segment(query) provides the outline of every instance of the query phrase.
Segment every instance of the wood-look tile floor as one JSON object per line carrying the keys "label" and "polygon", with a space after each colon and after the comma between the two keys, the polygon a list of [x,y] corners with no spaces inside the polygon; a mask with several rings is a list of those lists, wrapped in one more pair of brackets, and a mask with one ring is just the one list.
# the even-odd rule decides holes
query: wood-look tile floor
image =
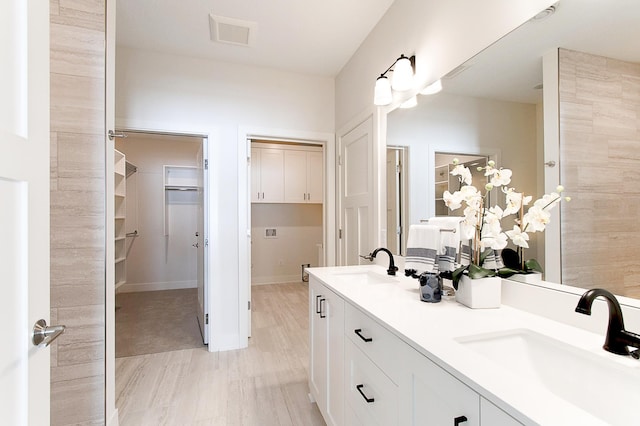
{"label": "wood-look tile floor", "polygon": [[214,353],[210,353],[205,349],[191,349],[121,358],[116,358],[116,405],[119,411],[119,422],[121,426],[166,425],[193,425],[300,426],[325,424],[316,405],[308,401],[308,287],[306,283],[255,285],[252,289],[252,336],[246,349]]}

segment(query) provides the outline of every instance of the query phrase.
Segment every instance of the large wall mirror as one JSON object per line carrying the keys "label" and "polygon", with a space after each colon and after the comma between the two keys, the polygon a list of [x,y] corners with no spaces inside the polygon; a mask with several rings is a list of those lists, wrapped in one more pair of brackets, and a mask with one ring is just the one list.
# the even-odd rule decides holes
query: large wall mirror
{"label": "large wall mirror", "polygon": [[[435,186],[435,155],[440,152],[485,156],[514,171],[513,186],[528,194],[539,196],[545,192],[545,173],[557,173],[573,200],[560,206],[561,244],[548,251],[560,258],[562,283],[580,287],[605,287],[620,295],[640,298],[640,257],[635,255],[640,245],[640,96],[640,0],[561,0],[552,11],[529,21],[442,78],[443,91],[435,95],[419,96],[417,108],[392,110],[387,117],[387,145],[409,147],[406,193],[408,211],[402,212],[410,225],[437,214]],[[543,93],[548,97],[550,89],[558,99],[559,156],[555,166],[545,165],[544,128],[551,120],[544,124]],[[557,51],[558,86],[543,87],[543,57]],[[526,256],[537,258],[544,265],[544,234],[537,234]]]}

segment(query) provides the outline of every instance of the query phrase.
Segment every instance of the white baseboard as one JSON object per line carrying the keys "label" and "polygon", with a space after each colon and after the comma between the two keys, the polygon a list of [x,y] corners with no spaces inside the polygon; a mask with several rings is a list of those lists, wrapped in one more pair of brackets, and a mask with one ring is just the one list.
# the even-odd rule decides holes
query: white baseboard
{"label": "white baseboard", "polygon": [[302,282],[300,275],[285,275],[281,276],[277,276],[257,277],[251,276],[251,284],[254,285],[272,284],[290,282]]}
{"label": "white baseboard", "polygon": [[193,280],[194,281],[184,281],[164,282],[142,283],[126,283],[119,288],[118,291],[120,293],[152,291],[169,290],[179,289],[196,288],[197,286],[197,281]]}

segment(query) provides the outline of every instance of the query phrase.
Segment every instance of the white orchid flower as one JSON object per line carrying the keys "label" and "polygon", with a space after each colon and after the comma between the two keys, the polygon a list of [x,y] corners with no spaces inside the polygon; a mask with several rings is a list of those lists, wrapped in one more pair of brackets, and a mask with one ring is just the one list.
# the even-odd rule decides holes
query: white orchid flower
{"label": "white orchid flower", "polygon": [[461,204],[463,200],[461,193],[457,191],[452,194],[447,190],[443,194],[443,199],[446,206],[451,210],[456,210],[461,207]]}
{"label": "white orchid flower", "polygon": [[508,237],[512,240],[515,245],[521,247],[525,248],[529,248],[528,242],[529,238],[527,233],[522,231],[518,225],[514,225],[513,230],[505,232]]}
{"label": "white orchid flower", "polygon": [[490,180],[491,183],[496,187],[507,185],[511,182],[512,171],[509,169],[495,169]]}
{"label": "white orchid flower", "polygon": [[496,234],[488,233],[485,237],[484,234],[481,240],[483,248],[488,247],[494,250],[500,250],[506,247],[508,240],[507,235],[501,232]]}
{"label": "white orchid flower", "polygon": [[471,185],[472,181],[472,176],[470,170],[462,164],[457,164],[454,168],[450,173],[450,174],[455,176],[459,176],[460,181],[464,183],[466,185]]}
{"label": "white orchid flower", "polygon": [[550,213],[541,207],[534,204],[534,205],[530,207],[526,213],[523,218],[523,229],[529,230],[533,232],[539,232],[543,231],[550,220]]}

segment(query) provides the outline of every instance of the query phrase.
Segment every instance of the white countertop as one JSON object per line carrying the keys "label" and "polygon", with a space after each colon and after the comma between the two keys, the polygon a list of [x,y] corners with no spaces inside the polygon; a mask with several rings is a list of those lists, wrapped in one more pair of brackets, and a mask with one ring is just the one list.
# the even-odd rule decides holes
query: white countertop
{"label": "white countertop", "polygon": [[[452,300],[443,300],[439,303],[421,303],[417,280],[399,275],[393,278],[397,282],[375,284],[359,282],[335,275],[347,272],[370,271],[386,276],[386,268],[376,265],[312,268],[306,270],[350,303],[365,312],[404,341],[499,407],[524,424],[563,425],[607,424],[585,411],[563,400],[543,387],[524,382],[518,376],[455,340],[460,337],[519,329],[528,329],[561,341],[604,358],[609,362],[618,363],[640,377],[640,361],[608,353],[602,349],[604,336],[505,305],[498,309],[470,309]],[[588,370],[583,380],[589,381]]]}

